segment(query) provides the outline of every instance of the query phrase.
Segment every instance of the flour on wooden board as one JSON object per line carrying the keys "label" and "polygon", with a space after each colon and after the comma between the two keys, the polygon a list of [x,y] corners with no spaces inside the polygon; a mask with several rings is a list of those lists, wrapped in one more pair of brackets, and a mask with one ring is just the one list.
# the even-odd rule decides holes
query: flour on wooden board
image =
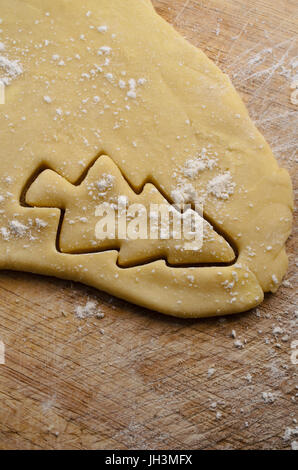
{"label": "flour on wooden board", "polygon": [[75,316],[80,319],[84,319],[94,317],[99,319],[104,318],[104,314],[98,305],[96,301],[88,300],[85,305],[78,305],[74,307]]}

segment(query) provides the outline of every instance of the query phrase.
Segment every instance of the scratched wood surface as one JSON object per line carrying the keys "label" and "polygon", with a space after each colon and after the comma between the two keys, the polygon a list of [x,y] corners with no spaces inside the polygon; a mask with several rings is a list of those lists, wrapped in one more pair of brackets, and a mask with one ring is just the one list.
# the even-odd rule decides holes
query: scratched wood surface
{"label": "scratched wood surface", "polygon": [[[286,449],[296,446],[295,428],[297,367],[292,362],[297,331],[297,309],[295,315],[295,239],[293,234],[288,244],[290,267],[286,282],[275,296],[268,296],[260,309],[229,318],[189,321],[172,319],[136,307],[80,285],[21,273],[0,272],[0,336],[5,346],[5,364],[0,366],[0,449]],[[297,109],[290,101],[291,91],[290,86],[295,74],[297,0],[155,0],[154,4],[160,14],[169,21],[194,44],[200,47],[228,73],[247,104],[252,116],[271,144],[280,163],[290,171],[294,181],[297,125]],[[83,304],[94,299],[105,313],[105,318],[81,320],[74,317],[74,306]],[[231,333],[233,329],[244,345],[244,349],[236,349]]]}

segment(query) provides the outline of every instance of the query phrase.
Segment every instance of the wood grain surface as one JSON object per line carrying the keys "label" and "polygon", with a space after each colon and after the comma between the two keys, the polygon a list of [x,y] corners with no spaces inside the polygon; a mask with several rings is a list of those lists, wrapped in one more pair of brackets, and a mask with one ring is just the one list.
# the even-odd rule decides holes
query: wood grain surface
{"label": "wood grain surface", "polygon": [[[27,274],[7,272],[0,272],[0,337],[5,346],[5,364],[0,365],[0,449],[290,449],[297,440],[297,365],[293,364],[295,340],[298,340],[295,273],[295,238],[293,234],[288,243],[290,268],[285,282],[276,295],[268,295],[261,308],[229,318],[190,321],[173,319],[133,306],[81,285]],[[295,183],[295,160],[297,148],[297,108],[290,101],[292,83],[297,65],[297,0],[153,0],[157,11],[195,45],[202,48],[230,77],[246,103],[253,118],[270,143],[281,165],[289,170]],[[102,319],[77,319],[74,315],[75,306],[86,304],[89,299],[95,301],[106,316]],[[234,346],[233,330],[244,347],[240,349]]]}

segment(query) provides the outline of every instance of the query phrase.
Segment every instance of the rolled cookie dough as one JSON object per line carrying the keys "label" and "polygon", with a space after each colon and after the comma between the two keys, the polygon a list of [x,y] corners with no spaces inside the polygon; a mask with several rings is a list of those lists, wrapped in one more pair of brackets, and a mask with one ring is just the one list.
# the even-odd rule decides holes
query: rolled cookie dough
{"label": "rolled cookie dough", "polygon": [[[137,304],[166,314],[183,317],[200,317],[235,313],[247,310],[261,303],[265,291],[276,291],[288,266],[284,245],[291,231],[292,215],[292,191],[288,173],[279,167],[268,145],[251,121],[245,107],[228,78],[200,51],[186,41],[156,14],[149,0],[0,0],[0,79],[5,85],[5,104],[0,106],[0,267],[49,275],[82,282]],[[85,185],[96,180],[98,171],[99,177],[111,173],[115,179],[114,195],[125,192],[133,198],[142,198],[146,201],[165,199],[168,204],[203,201],[206,230],[203,247],[199,253],[190,253],[165,242],[149,244],[142,240],[133,244],[116,242],[114,247],[102,245],[93,240],[94,208]]]}

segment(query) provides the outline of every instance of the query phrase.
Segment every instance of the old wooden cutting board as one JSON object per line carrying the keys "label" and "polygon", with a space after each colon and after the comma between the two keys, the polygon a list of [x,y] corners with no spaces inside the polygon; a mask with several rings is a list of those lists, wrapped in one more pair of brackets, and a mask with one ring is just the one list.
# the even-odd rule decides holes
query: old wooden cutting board
{"label": "old wooden cutting board", "polygon": [[[5,345],[5,365],[0,365],[0,449],[156,449],[278,449],[295,447],[295,428],[296,394],[295,381],[298,367],[293,364],[295,353],[295,311],[294,256],[295,240],[293,235],[288,244],[290,267],[286,282],[276,296],[268,296],[260,309],[230,318],[190,321],[175,320],[135,307],[83,286],[48,278],[9,272],[0,272],[0,336]],[[250,113],[271,144],[280,163],[289,170],[295,180],[294,168],[297,128],[297,108],[290,103],[291,85],[295,72],[297,0],[155,0],[154,4],[160,14],[169,21],[194,44],[200,47],[228,73],[250,109]],[[91,298],[105,313],[105,319],[77,320],[74,316],[74,306],[86,304]],[[233,329],[244,345],[244,349],[236,349],[231,333]]]}

